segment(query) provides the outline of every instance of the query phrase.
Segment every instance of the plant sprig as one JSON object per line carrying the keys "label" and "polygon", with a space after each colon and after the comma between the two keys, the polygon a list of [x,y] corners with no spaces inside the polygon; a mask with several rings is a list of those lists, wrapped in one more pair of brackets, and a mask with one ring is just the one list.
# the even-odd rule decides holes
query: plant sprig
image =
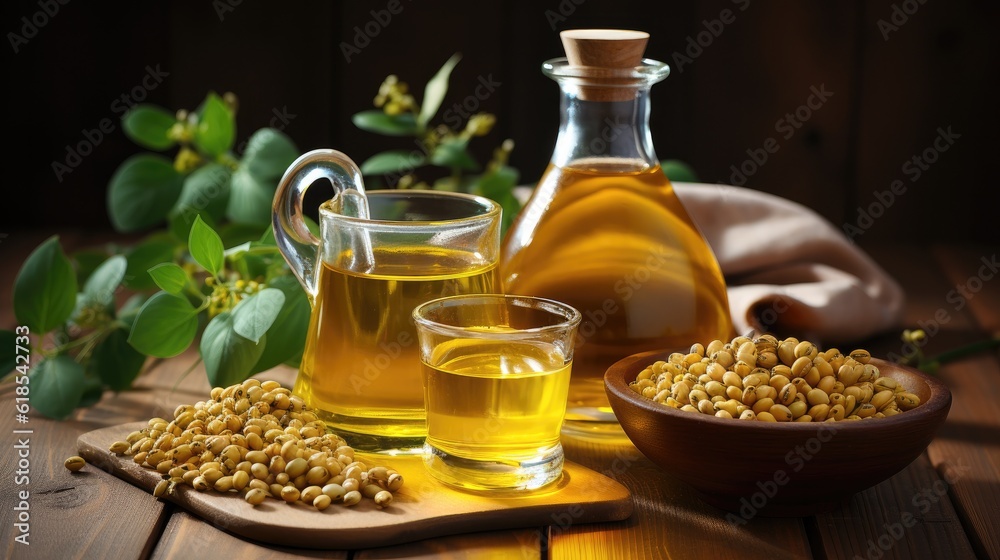
{"label": "plant sprig", "polygon": [[[224,387],[282,363],[297,366],[302,353],[311,310],[309,300],[282,258],[270,229],[272,196],[280,177],[300,152],[282,132],[265,127],[251,135],[242,154],[235,153],[237,97],[210,93],[195,111],[171,111],[149,104],[139,104],[123,117],[123,131],[136,143],[155,152],[176,150],[172,158],[161,153],[140,153],[125,160],[108,183],[108,212],[113,226],[120,232],[137,232],[166,224],[132,247],[110,246],[79,251],[68,256],[55,236],[40,244],[24,263],[14,286],[14,312],[20,324],[29,328],[34,361],[30,366],[4,362],[4,372],[28,373],[31,385],[30,404],[43,415],[63,419],[77,408],[95,404],[106,390],[128,390],[150,357],[173,358],[196,344],[211,384]],[[357,127],[392,136],[416,136],[424,151],[402,157],[397,151],[382,152],[362,165],[365,175],[398,174],[400,188],[425,187],[474,193],[493,198],[504,207],[505,228],[521,208],[511,192],[519,173],[506,164],[514,143],[505,140],[482,171],[467,150],[470,139],[488,134],[496,119],[482,112],[470,117],[462,130],[430,125],[447,93],[449,75],[459,59],[455,56],[428,82],[419,108],[404,84],[391,76],[382,85],[375,109],[353,115]],[[429,185],[418,180],[412,170],[425,165],[444,167],[450,174]],[[18,339],[14,332],[0,330],[0,340],[13,349]]]}
{"label": "plant sprig", "polygon": [[897,361],[902,364],[911,366],[924,372],[933,375],[938,373],[940,366],[967,356],[994,349],[1000,348],[1000,334],[994,334],[992,338],[975,342],[956,348],[951,349],[929,357],[924,354],[923,347],[926,343],[927,335],[922,329],[905,329],[899,338],[908,346],[912,347],[915,351],[905,356],[901,356]]}
{"label": "plant sprig", "polygon": [[[494,150],[492,159],[482,168],[467,149],[471,138],[489,135],[497,119],[491,113],[480,112],[469,116],[462,129],[454,129],[446,124],[431,125],[447,94],[450,75],[461,58],[456,54],[450,58],[426,84],[420,105],[409,92],[409,85],[390,74],[381,85],[374,101],[375,109],[357,113],[352,118],[355,125],[364,130],[390,136],[415,137],[417,148],[408,150],[397,149],[384,151],[374,155],[360,165],[365,177],[383,176],[389,184],[398,188],[416,188],[466,192],[488,197],[499,203],[503,209],[503,231],[507,229],[520,209],[520,203],[512,192],[519,179],[518,171],[507,164],[514,145],[512,140],[506,139]],[[427,166],[443,168],[447,175],[429,183],[418,178],[416,170]],[[445,120],[461,123],[458,114]]]}
{"label": "plant sprig", "polygon": [[161,291],[151,297],[138,312],[129,341],[138,350],[148,355],[166,358],[176,356],[194,344],[200,323],[205,325],[199,348],[210,381],[215,387],[237,383],[253,374],[286,362],[296,365],[303,348],[310,310],[308,299],[297,282],[289,273],[269,234],[265,233],[262,241],[250,242],[225,252],[220,236],[198,217],[192,227],[188,244],[192,262],[183,267],[177,266],[152,269],[151,274]]}
{"label": "plant sprig", "polygon": [[225,221],[255,228],[258,235],[270,222],[273,191],[281,175],[298,154],[298,150],[287,136],[275,129],[263,128],[250,137],[243,154],[234,154],[236,98],[231,92],[222,97],[210,92],[197,111],[179,110],[174,114],[154,105],[140,104],[123,117],[123,130],[137,143],[152,150],[161,151],[178,148],[172,161],[158,154],[144,153],[131,157],[120,166],[109,183],[108,202],[109,217],[117,230],[125,232],[143,230],[166,221],[175,237],[183,241],[198,215],[213,227]]}
{"label": "plant sprig", "polygon": [[[189,348],[203,331],[199,348],[211,382],[227,385],[284,362],[297,364],[309,319],[309,302],[279,253],[270,232],[271,200],[280,176],[299,153],[293,143],[278,130],[260,129],[249,138],[244,154],[234,154],[236,97],[210,93],[196,111],[171,112],[153,105],[138,105],[123,117],[123,131],[138,144],[155,151],[177,150],[172,160],[159,154],[143,153],[124,161],[108,184],[108,212],[115,229],[128,233],[167,223],[167,229],[153,233],[131,249],[114,246],[66,255],[57,236],[44,241],[24,262],[14,286],[14,312],[20,324],[30,329],[34,362],[23,370],[29,374],[31,405],[46,417],[66,418],[76,407],[93,405],[106,390],[121,391],[130,388],[149,357],[173,357]],[[13,342],[14,332],[0,331],[0,339]],[[14,363],[6,364],[4,373],[15,370]],[[140,292],[126,299],[123,290]],[[148,297],[145,292],[154,288],[161,290]]]}

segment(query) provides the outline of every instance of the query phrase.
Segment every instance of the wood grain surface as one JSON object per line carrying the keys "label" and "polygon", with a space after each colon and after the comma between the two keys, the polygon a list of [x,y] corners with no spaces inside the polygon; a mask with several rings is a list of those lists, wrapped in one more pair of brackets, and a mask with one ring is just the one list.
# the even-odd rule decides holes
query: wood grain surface
{"label": "wood grain surface", "polygon": [[[955,399],[949,416],[925,454],[892,478],[845,501],[837,511],[806,518],[754,518],[748,526],[734,527],[725,521],[724,513],[700,501],[693,492],[658,469],[627,441],[599,442],[563,437],[568,459],[623,484],[631,492],[635,509],[629,520],[581,524],[564,515],[536,525],[514,530],[485,527],[476,532],[440,537],[423,536],[416,542],[350,550],[335,546],[323,551],[258,543],[223,528],[90,465],[74,476],[62,466],[63,459],[76,452],[77,438],[88,431],[170,413],[178,404],[200,400],[209,391],[203,368],[182,376],[197,358],[193,352],[171,360],[151,361],[133,389],[119,394],[108,392],[96,406],[75,412],[67,421],[54,421],[31,414],[31,546],[15,544],[14,511],[6,505],[19,487],[12,483],[16,464],[8,458],[0,461],[0,490],[6,501],[0,512],[0,558],[306,558],[399,559],[404,558],[499,559],[786,558],[849,559],[1000,558],[1000,526],[994,519],[1000,508],[1000,415],[997,411],[1000,364],[995,350],[959,360],[942,368],[938,375],[949,387]],[[871,256],[898,279],[909,295],[902,328],[928,327],[941,309],[950,317],[928,341],[923,351],[930,355],[988,337],[1000,329],[1000,281],[989,279],[957,310],[948,293],[974,276],[996,249],[980,247],[890,245],[870,248]],[[897,331],[858,344],[880,356],[903,351]],[[693,442],[687,452],[715,454],[719,459],[719,475],[724,476],[727,450],[709,442]],[[291,368],[278,368],[260,375],[290,385],[295,376]],[[0,432],[13,445],[14,414],[0,414]],[[917,521],[899,540],[892,536],[906,512]],[[14,384],[9,380],[0,384],[0,402],[14,403]],[[10,288],[17,266],[8,266],[0,276],[0,286]],[[14,324],[9,307],[0,309],[6,329]],[[74,240],[74,246],[87,246],[86,238]]]}
{"label": "wood grain surface", "polygon": [[[622,520],[631,514],[632,503],[627,489],[616,481],[570,462],[565,464],[562,478],[551,487],[522,495],[502,497],[464,493],[440,484],[428,475],[419,457],[373,457],[359,454],[358,458],[369,464],[384,464],[397,470],[406,480],[389,507],[378,509],[371,500],[364,500],[356,506],[347,508],[337,506],[321,511],[301,503],[289,504],[272,498],[255,507],[247,503],[240,493],[198,492],[187,486],[180,486],[175,493],[166,498],[224,530],[264,543],[320,549],[353,549],[395,544],[439,536],[488,529],[505,529],[547,525],[565,516],[579,523]],[[78,440],[80,455],[93,464],[150,492],[162,478],[156,471],[138,466],[128,456],[118,456],[107,451],[110,444],[145,426],[142,421],[95,430],[82,435]]]}

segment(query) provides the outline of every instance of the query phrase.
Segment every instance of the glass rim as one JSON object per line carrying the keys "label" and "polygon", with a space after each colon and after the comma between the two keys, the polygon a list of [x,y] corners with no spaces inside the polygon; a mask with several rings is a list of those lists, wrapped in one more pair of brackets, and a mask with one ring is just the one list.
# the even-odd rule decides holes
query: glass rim
{"label": "glass rim", "polygon": [[500,204],[486,197],[464,193],[418,189],[378,189],[365,192],[365,196],[409,198],[432,198],[458,200],[462,200],[478,204],[484,211],[483,213],[457,218],[429,220],[403,220],[367,219],[341,214],[331,209],[331,205],[341,193],[336,193],[331,199],[324,202],[319,208],[321,217],[328,216],[344,223],[360,227],[369,227],[373,226],[408,229],[412,227],[443,226],[449,227],[460,226],[484,221],[490,222],[498,219],[502,210]]}
{"label": "glass rim", "polygon": [[[469,338],[496,339],[507,339],[576,329],[582,319],[582,313],[568,304],[552,299],[534,296],[498,294],[462,294],[433,299],[415,307],[411,315],[418,326],[441,334],[464,333]],[[474,302],[493,303],[502,300],[506,306],[516,302],[515,306],[544,311],[560,318],[559,322],[543,326],[515,329],[504,332],[482,331],[470,331],[465,327],[433,320],[423,315],[429,310]]]}
{"label": "glass rim", "polygon": [[547,76],[554,79],[568,78],[577,80],[586,85],[614,87],[639,87],[656,83],[666,78],[670,72],[669,64],[645,57],[638,66],[626,68],[613,68],[571,65],[566,57],[559,57],[547,60],[542,65],[542,72]]}

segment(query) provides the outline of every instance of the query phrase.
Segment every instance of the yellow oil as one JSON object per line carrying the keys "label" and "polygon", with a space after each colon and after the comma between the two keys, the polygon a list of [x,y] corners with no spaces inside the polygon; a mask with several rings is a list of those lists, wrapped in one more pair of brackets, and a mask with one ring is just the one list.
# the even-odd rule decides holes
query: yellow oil
{"label": "yellow oil", "polygon": [[428,432],[426,443],[434,452],[425,458],[434,475],[451,484],[473,489],[532,488],[550,482],[560,475],[562,463],[562,450],[559,440],[571,369],[560,350],[550,343],[457,339],[438,344],[429,363],[424,363]]}
{"label": "yellow oil", "polygon": [[[363,274],[342,269],[326,261],[319,273],[318,289],[303,357],[294,389],[307,403],[320,411],[320,417],[352,444],[363,449],[376,450],[404,447],[420,448],[426,433],[422,375],[416,334],[411,314],[414,307],[435,298],[466,293],[491,293],[499,290],[496,265],[483,266],[478,255],[452,250],[413,246],[374,250],[375,271]],[[330,260],[338,263],[343,255]]]}
{"label": "yellow oil", "polygon": [[724,279],[715,257],[658,166],[649,167],[638,161],[607,159],[577,161],[566,167],[550,165],[536,188],[532,198],[506,236],[500,273],[506,293],[549,297],[575,306],[583,315],[576,343],[568,419],[576,419],[578,409],[610,413],[601,380],[606,369],[619,359],[639,351],[688,347],[694,342],[730,338],[732,330]]}

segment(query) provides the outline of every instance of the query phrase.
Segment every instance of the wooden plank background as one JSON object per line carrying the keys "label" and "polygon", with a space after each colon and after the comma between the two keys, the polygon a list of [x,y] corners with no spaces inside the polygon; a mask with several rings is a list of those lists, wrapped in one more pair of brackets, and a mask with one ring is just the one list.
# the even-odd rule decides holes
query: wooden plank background
{"label": "wooden plank background", "polygon": [[[7,176],[9,204],[3,205],[0,232],[9,236],[30,228],[73,227],[108,229],[104,192],[109,177],[126,156],[141,151],[122,135],[112,103],[140,84],[148,66],[170,73],[145,99],[170,108],[194,108],[209,89],[240,95],[239,138],[275,120],[304,150],[332,145],[361,160],[383,149],[412,147],[412,142],[358,131],[349,115],[368,108],[381,80],[391,72],[420,87],[454,51],[465,57],[455,71],[445,109],[471,95],[480,75],[501,83],[479,106],[500,116],[496,132],[473,143],[481,161],[507,136],[517,142],[512,161],[528,185],[538,178],[551,153],[558,123],[558,87],[539,72],[542,60],[562,55],[557,30],[584,27],[641,28],[653,34],[646,55],[671,63],[674,73],[653,89],[652,130],[659,157],[687,160],[706,182],[732,182],[732,166],[741,167],[770,137],[781,147],[746,180],[749,186],[805,203],[836,224],[858,223],[858,206],[879,214],[857,238],[863,245],[888,241],[1000,242],[995,210],[1000,204],[1000,191],[992,185],[1000,115],[995,93],[1000,85],[1000,36],[987,27],[1000,16],[1000,4],[975,0],[859,0],[824,3],[769,3],[747,0],[693,0],[666,4],[649,0],[438,1],[431,4],[399,0],[396,14],[347,62],[342,50],[390,1],[329,3],[312,0],[283,5],[226,2],[211,3],[68,4],[15,53],[9,48],[4,55],[9,75],[7,129],[19,150]],[[67,147],[78,146],[107,117],[115,126],[70,173],[57,180],[51,164],[65,160]],[[915,180],[902,165],[934,144],[939,126],[961,136]],[[788,139],[780,121],[807,102],[812,86],[834,92]],[[35,1],[4,3],[4,20],[14,33],[38,9]],[[908,190],[881,207],[876,195],[900,179]],[[707,31],[726,9],[733,14],[716,38]],[[698,39],[706,44],[689,63],[678,58]],[[879,21],[893,22],[894,7],[914,12],[895,14],[898,30],[880,31]]]}

